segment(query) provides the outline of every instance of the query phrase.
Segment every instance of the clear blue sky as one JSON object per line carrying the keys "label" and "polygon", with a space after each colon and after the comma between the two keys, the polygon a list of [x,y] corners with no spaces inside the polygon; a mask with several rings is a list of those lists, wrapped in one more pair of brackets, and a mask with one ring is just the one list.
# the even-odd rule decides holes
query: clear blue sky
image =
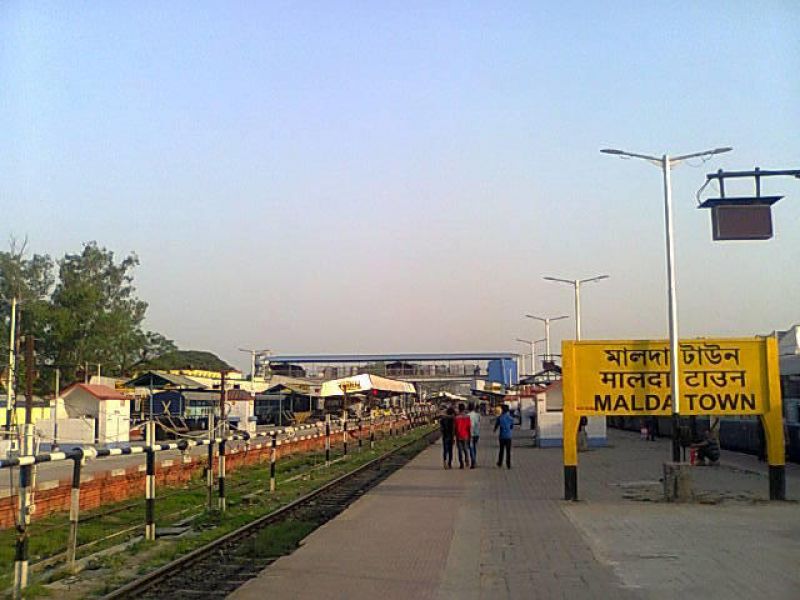
{"label": "clear blue sky", "polygon": [[[694,193],[712,169],[800,168],[800,2],[556,2],[543,7],[531,2],[2,2],[0,12],[0,235],[29,236],[31,249],[59,256],[92,238],[121,254],[134,250],[141,258],[136,285],[150,305],[148,324],[186,347],[210,349],[242,366],[248,362],[236,346],[269,347],[282,352],[416,351],[522,349],[513,339],[543,333],[523,313],[573,314],[571,291],[540,279],[545,274],[574,278],[609,272],[612,278],[585,291],[583,320],[586,337],[654,337],[666,335],[663,218],[660,172],[645,163],[602,156],[597,150],[609,146],[647,153],[682,153],[730,144],[736,151],[711,162],[682,167],[674,172],[680,310],[683,335],[753,335],[799,322],[800,180],[769,181],[768,190],[790,196],[775,207],[777,238],[767,243],[711,244],[708,213],[695,209]],[[572,334],[571,320],[553,326],[555,339]]]}

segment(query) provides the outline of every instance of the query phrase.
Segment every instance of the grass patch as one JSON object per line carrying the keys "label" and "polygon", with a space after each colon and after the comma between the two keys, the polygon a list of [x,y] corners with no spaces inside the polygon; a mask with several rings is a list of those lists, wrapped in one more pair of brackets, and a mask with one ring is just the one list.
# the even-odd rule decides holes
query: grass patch
{"label": "grass patch", "polygon": [[265,529],[243,546],[241,553],[251,558],[276,558],[290,553],[298,547],[300,541],[317,528],[321,524],[315,521],[290,520],[285,522],[278,523]]}

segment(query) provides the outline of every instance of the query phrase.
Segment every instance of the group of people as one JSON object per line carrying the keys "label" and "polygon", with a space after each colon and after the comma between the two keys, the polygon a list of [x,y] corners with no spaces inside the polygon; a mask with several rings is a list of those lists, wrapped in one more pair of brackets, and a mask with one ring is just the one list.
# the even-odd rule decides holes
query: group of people
{"label": "group of people", "polygon": [[[458,403],[457,411],[452,407],[447,408],[441,416],[439,421],[443,448],[443,468],[452,469],[454,450],[454,444],[457,448],[459,468],[467,468],[474,469],[477,465],[477,450],[480,434],[480,415],[474,403],[469,403],[469,412],[465,403]],[[503,404],[500,415],[495,420],[494,430],[499,432],[499,451],[497,466],[501,468],[505,458],[506,468],[511,469],[511,443],[514,421],[507,406]]]}

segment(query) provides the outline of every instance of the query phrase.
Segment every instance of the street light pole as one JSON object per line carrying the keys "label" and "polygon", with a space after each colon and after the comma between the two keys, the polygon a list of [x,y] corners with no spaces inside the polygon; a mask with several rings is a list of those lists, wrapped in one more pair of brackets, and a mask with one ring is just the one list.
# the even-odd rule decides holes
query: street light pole
{"label": "street light pole", "polygon": [[250,353],[251,357],[251,369],[250,374],[251,388],[251,392],[255,394],[255,358],[257,354],[266,353],[271,351],[268,349],[259,350],[242,348],[238,348],[239,351],[244,352]]}
{"label": "street light pole", "polygon": [[570,318],[566,315],[554,317],[544,317],[527,314],[525,316],[532,319],[538,320],[544,323],[545,328],[546,355],[545,360],[551,359],[550,332],[550,325],[551,321],[555,321]]}
{"label": "street light pole", "polygon": [[581,322],[580,299],[580,280],[575,280],[574,286],[575,300],[575,321],[576,337],[576,341],[581,341]]}
{"label": "street light pole", "polygon": [[691,158],[708,157],[730,151],[731,147],[723,147],[710,150],[683,155],[671,158],[668,154],[664,154],[661,158],[613,149],[602,149],[600,152],[626,158],[636,158],[645,160],[661,168],[663,176],[665,219],[667,277],[668,287],[668,310],[670,354],[670,375],[673,437],[672,442],[672,458],[675,463],[680,461],[679,427],[680,405],[679,359],[678,352],[679,347],[674,247],[674,232],[672,210],[671,167]]}
{"label": "street light pole", "polygon": [[580,295],[580,287],[582,283],[594,282],[609,278],[609,275],[600,275],[594,277],[582,279],[565,279],[545,276],[543,279],[571,285],[574,287],[575,297],[575,320],[576,340],[581,341],[581,318]]}
{"label": "street light pole", "polygon": [[531,358],[530,365],[530,375],[535,375],[536,371],[536,361],[535,359],[536,355],[535,344],[547,341],[543,338],[538,340],[528,340],[519,338],[515,338],[515,340],[521,343],[525,343],[530,345],[530,354]]}
{"label": "street light pole", "polygon": [[[530,374],[533,375],[534,373],[534,356],[535,350],[534,345],[534,341],[520,338],[515,338],[515,341],[522,343],[529,344],[531,353],[531,370]],[[523,358],[523,369],[524,367],[524,356]]]}
{"label": "street light pole", "polygon": [[668,284],[668,319],[670,350],[670,378],[672,386],[672,424],[673,428],[672,445],[672,456],[673,462],[680,462],[680,439],[679,435],[680,417],[680,408],[679,349],[679,338],[677,308],[675,263],[674,258],[674,228],[672,212],[672,191],[669,155],[665,154],[662,158],[662,169],[665,205],[666,256]]}
{"label": "street light pole", "polygon": [[534,341],[531,359],[532,369],[532,375],[536,375],[535,347],[536,343],[541,343],[546,341],[545,337]]}
{"label": "street light pole", "polygon": [[16,329],[17,299],[15,295],[11,300],[10,326],[9,331],[10,335],[7,376],[6,424],[6,428],[11,440],[12,423],[13,419],[12,416],[16,408],[15,404],[16,358]]}

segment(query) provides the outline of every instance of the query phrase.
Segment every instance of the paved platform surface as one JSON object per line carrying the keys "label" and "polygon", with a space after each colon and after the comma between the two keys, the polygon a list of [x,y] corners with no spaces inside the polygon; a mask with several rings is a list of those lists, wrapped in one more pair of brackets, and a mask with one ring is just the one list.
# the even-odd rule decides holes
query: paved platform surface
{"label": "paved platform surface", "polygon": [[[644,442],[628,432],[610,431],[611,447],[580,454],[578,503],[563,502],[561,449],[532,449],[526,431],[518,432],[511,471],[494,467],[497,445],[486,421],[476,470],[442,470],[439,444],[432,446],[337,517],[310,535],[296,552],[280,559],[229,597],[235,600],[259,599],[270,596],[291,599],[489,599],[676,598],[797,598],[800,581],[800,506],[796,502],[770,503],[763,500],[767,494],[766,467],[747,457],[724,452],[722,467],[698,468],[694,478],[701,502],[676,506],[658,501],[658,477],[669,452],[668,441]],[[787,468],[789,496],[796,498],[800,489],[800,468]]]}

